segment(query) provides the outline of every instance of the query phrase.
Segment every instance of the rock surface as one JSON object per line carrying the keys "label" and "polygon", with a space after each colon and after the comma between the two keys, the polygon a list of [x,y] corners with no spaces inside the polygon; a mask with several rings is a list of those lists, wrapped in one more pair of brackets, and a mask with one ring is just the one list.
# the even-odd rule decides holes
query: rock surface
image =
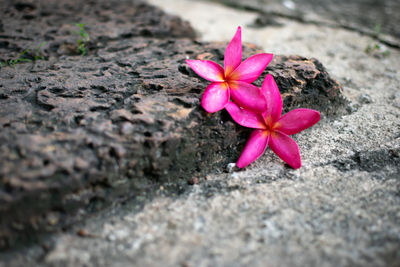
{"label": "rock surface", "polygon": [[338,27],[355,30],[374,37],[380,39],[381,41],[399,48],[400,46],[400,31],[398,26],[400,22],[399,14],[400,12],[400,2],[395,0],[352,0],[354,1],[341,0],[333,2],[322,0],[250,0],[243,1],[238,0],[213,0],[215,1],[240,8],[253,10],[261,13],[255,21],[253,26],[260,27],[274,25],[280,25],[275,18],[280,16],[287,17],[306,23],[310,23]]}
{"label": "rock surface", "polygon": [[[140,2],[113,1],[38,1],[34,3],[6,1],[2,3],[4,12],[2,33],[0,41],[3,61],[18,57],[18,52],[47,40],[39,52],[47,59],[1,68],[0,131],[1,148],[0,161],[0,249],[37,238],[37,234],[57,230],[81,219],[87,214],[119,201],[133,197],[144,191],[152,192],[161,184],[167,184],[172,192],[180,192],[190,177],[215,171],[236,159],[249,130],[234,125],[225,112],[209,115],[199,107],[199,100],[207,82],[198,77],[184,62],[187,57],[209,59],[222,62],[226,43],[201,43],[193,40],[194,34],[190,24]],[[340,85],[331,78],[318,60],[295,56],[276,56],[266,71],[275,76],[283,94],[286,111],[300,106],[318,109],[326,116],[331,117],[346,113],[347,101],[342,97]],[[89,37],[86,56],[79,55],[74,22],[84,22]],[[245,58],[257,52],[256,46],[248,45],[244,52]],[[34,58],[33,51],[26,56]]]}

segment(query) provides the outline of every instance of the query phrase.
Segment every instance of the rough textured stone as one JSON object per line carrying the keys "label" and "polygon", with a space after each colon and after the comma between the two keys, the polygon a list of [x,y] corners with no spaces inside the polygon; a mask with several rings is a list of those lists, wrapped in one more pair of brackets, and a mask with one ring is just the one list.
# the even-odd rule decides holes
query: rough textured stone
{"label": "rough textured stone", "polygon": [[0,50],[1,60],[9,59],[26,49],[34,49],[44,42],[44,56],[57,55],[55,56],[78,54],[77,43],[79,37],[77,23],[83,23],[90,36],[90,41],[88,45],[89,54],[95,53],[96,49],[103,46],[104,42],[138,36],[162,38],[181,37],[194,37],[194,32],[190,25],[177,17],[168,15],[158,9],[136,0],[108,1],[101,0],[97,1],[88,0],[84,1],[75,0],[67,1],[58,1],[54,0],[46,1],[19,1],[5,0],[0,2],[0,8],[2,15],[0,22]]}
{"label": "rough textured stone", "polygon": [[[138,2],[59,2],[16,3],[4,2],[3,24],[12,26],[2,29],[2,53],[6,59],[12,58],[16,53],[44,39],[48,42],[43,49],[47,60],[1,68],[0,130],[0,247],[4,248],[24,240],[35,238],[37,233],[53,231],[80,219],[83,215],[97,210],[117,200],[128,198],[143,190],[152,190],[157,184],[171,182],[178,189],[186,184],[187,175],[213,170],[233,161],[239,155],[237,145],[243,143],[248,131],[234,124],[225,112],[209,115],[199,107],[199,100],[207,82],[198,77],[184,62],[185,58],[207,58],[221,62],[226,43],[200,43],[192,40],[193,32],[188,24],[175,17],[166,15],[159,10]],[[316,108],[328,116],[340,113],[347,102],[342,98],[340,85],[327,74],[325,69],[317,60],[298,57],[276,56],[267,71],[273,74],[282,90],[285,105],[289,109],[299,106]],[[88,56],[77,55],[76,38],[72,33],[75,26],[71,23],[84,21],[91,39],[88,45]],[[258,51],[251,45],[245,48],[246,57]]]}
{"label": "rough textured stone", "polygon": [[[70,223],[78,208],[85,207],[88,212],[98,208],[102,202],[108,203],[112,201],[111,195],[128,197],[132,185],[126,183],[132,176],[167,171],[171,161],[162,166],[165,154],[158,155],[160,145],[164,151],[181,147],[183,124],[177,127],[176,123],[186,119],[194,107],[174,97],[165,95],[151,100],[152,82],[147,78],[162,77],[151,74],[153,66],[144,61],[152,58],[152,53],[162,55],[156,50],[166,51],[163,45],[174,45],[169,41],[164,42],[158,39],[178,37],[194,38],[194,33],[189,24],[176,17],[167,15],[160,10],[138,1],[20,1],[1,1],[1,61],[16,59],[27,48],[32,49],[25,57],[32,59],[39,44],[46,41],[40,52],[47,60],[1,68],[1,109],[0,114],[1,129],[0,200],[0,247],[4,248],[17,241],[31,238],[37,232],[50,231]],[[86,44],[88,53],[86,57],[79,56],[77,41],[78,22],[85,24],[85,28],[90,37],[90,42]],[[164,103],[169,106],[159,106],[158,111],[168,109],[162,119],[155,118],[149,105],[152,100],[157,105]],[[137,55],[126,67],[121,62],[124,50]],[[138,80],[137,64],[149,68],[141,74],[150,76]],[[149,52],[139,53],[151,45]],[[183,147],[178,155],[186,155]],[[174,161],[174,153],[166,158]],[[154,128],[163,129],[157,132]]]}

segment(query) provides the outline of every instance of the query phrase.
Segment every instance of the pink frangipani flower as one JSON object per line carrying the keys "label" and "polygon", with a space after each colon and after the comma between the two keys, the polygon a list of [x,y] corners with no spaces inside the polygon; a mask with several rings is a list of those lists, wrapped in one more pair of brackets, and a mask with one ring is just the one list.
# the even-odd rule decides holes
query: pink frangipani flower
{"label": "pink frangipani flower", "polygon": [[225,108],[232,117],[234,121],[243,126],[256,129],[252,133],[241,155],[236,164],[239,168],[243,168],[253,162],[263,154],[268,144],[275,154],[292,167],[296,169],[301,167],[301,159],[298,146],[295,141],[288,136],[299,132],[312,126],[320,120],[320,113],[315,110],[302,108],[293,110],[287,113],[281,117],[282,107],[282,99],[278,88],[272,76],[268,74],[263,83],[261,90],[267,101],[267,107],[261,115],[242,108],[230,101]]}
{"label": "pink frangipani flower", "polygon": [[212,113],[223,109],[228,104],[230,97],[239,105],[255,112],[260,112],[266,109],[266,101],[259,88],[250,84],[258,78],[272,59],[273,55],[265,53],[254,55],[242,62],[241,28],[238,27],[236,34],[228,45],[225,51],[224,62],[224,68],[212,61],[206,60],[186,60],[187,64],[201,77],[212,82],[206,89],[202,97],[201,104],[206,111]]}

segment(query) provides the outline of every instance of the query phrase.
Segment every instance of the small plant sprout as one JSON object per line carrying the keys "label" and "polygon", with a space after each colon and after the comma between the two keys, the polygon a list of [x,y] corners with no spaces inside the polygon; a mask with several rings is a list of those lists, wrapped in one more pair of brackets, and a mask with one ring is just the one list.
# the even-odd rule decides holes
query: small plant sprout
{"label": "small plant sprout", "polygon": [[26,49],[19,53],[16,58],[7,60],[0,63],[0,67],[4,67],[8,65],[8,66],[13,67],[17,64],[36,61],[37,60],[45,60],[44,56],[40,54],[40,48],[46,44],[46,42],[42,42],[35,50],[35,54],[34,52],[33,54],[31,49]]}
{"label": "small plant sprout", "polygon": [[[390,54],[390,50],[388,50],[386,46],[375,42],[370,42],[365,49],[365,51],[368,55],[369,54],[376,56],[389,56]],[[377,38],[381,35],[382,31],[382,27],[381,24],[376,24],[373,31],[373,37]]]}
{"label": "small plant sprout", "polygon": [[365,48],[365,52],[368,54],[374,55],[379,57],[380,55],[384,56],[388,56],[390,55],[390,51],[386,46],[378,44],[379,43],[371,43]]}
{"label": "small plant sprout", "polygon": [[19,54],[18,54],[17,58],[9,60],[8,63],[9,66],[13,67],[17,64],[27,62],[32,62],[32,59],[28,58],[25,57],[26,54],[29,53],[30,50],[29,49],[25,49]]}
{"label": "small plant sprout", "polygon": [[40,54],[40,49],[48,42],[42,42],[36,49],[33,57],[35,61],[36,60],[43,60],[45,59],[43,55]]}
{"label": "small plant sprout", "polygon": [[78,23],[75,25],[79,27],[79,32],[75,32],[75,34],[79,35],[79,39],[77,40],[78,50],[79,50],[81,55],[84,56],[87,54],[87,45],[90,40],[90,36],[89,35],[85,30],[85,25],[82,23]]}

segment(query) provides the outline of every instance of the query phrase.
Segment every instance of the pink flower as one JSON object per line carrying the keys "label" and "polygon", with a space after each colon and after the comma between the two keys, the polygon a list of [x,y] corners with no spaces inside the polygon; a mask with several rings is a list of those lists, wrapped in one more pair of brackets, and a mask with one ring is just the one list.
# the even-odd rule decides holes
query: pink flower
{"label": "pink flower", "polygon": [[242,108],[230,101],[225,108],[232,117],[234,121],[243,126],[256,129],[252,133],[241,155],[236,164],[240,168],[247,166],[261,156],[269,145],[275,154],[292,167],[296,169],[301,167],[301,159],[298,146],[295,141],[288,136],[299,132],[312,126],[320,120],[320,112],[310,109],[296,109],[289,112],[281,117],[282,107],[282,99],[278,88],[272,76],[268,74],[263,83],[261,90],[267,101],[267,107],[261,115]]}
{"label": "pink flower", "polygon": [[260,112],[266,109],[266,101],[258,88],[250,83],[257,79],[272,59],[273,55],[264,53],[252,56],[242,62],[241,28],[238,27],[236,34],[228,45],[225,51],[224,64],[224,68],[212,61],[206,60],[186,60],[187,64],[201,77],[212,82],[206,89],[202,97],[201,104],[206,111],[212,113],[223,109],[228,104],[230,97],[239,105],[255,112]]}

